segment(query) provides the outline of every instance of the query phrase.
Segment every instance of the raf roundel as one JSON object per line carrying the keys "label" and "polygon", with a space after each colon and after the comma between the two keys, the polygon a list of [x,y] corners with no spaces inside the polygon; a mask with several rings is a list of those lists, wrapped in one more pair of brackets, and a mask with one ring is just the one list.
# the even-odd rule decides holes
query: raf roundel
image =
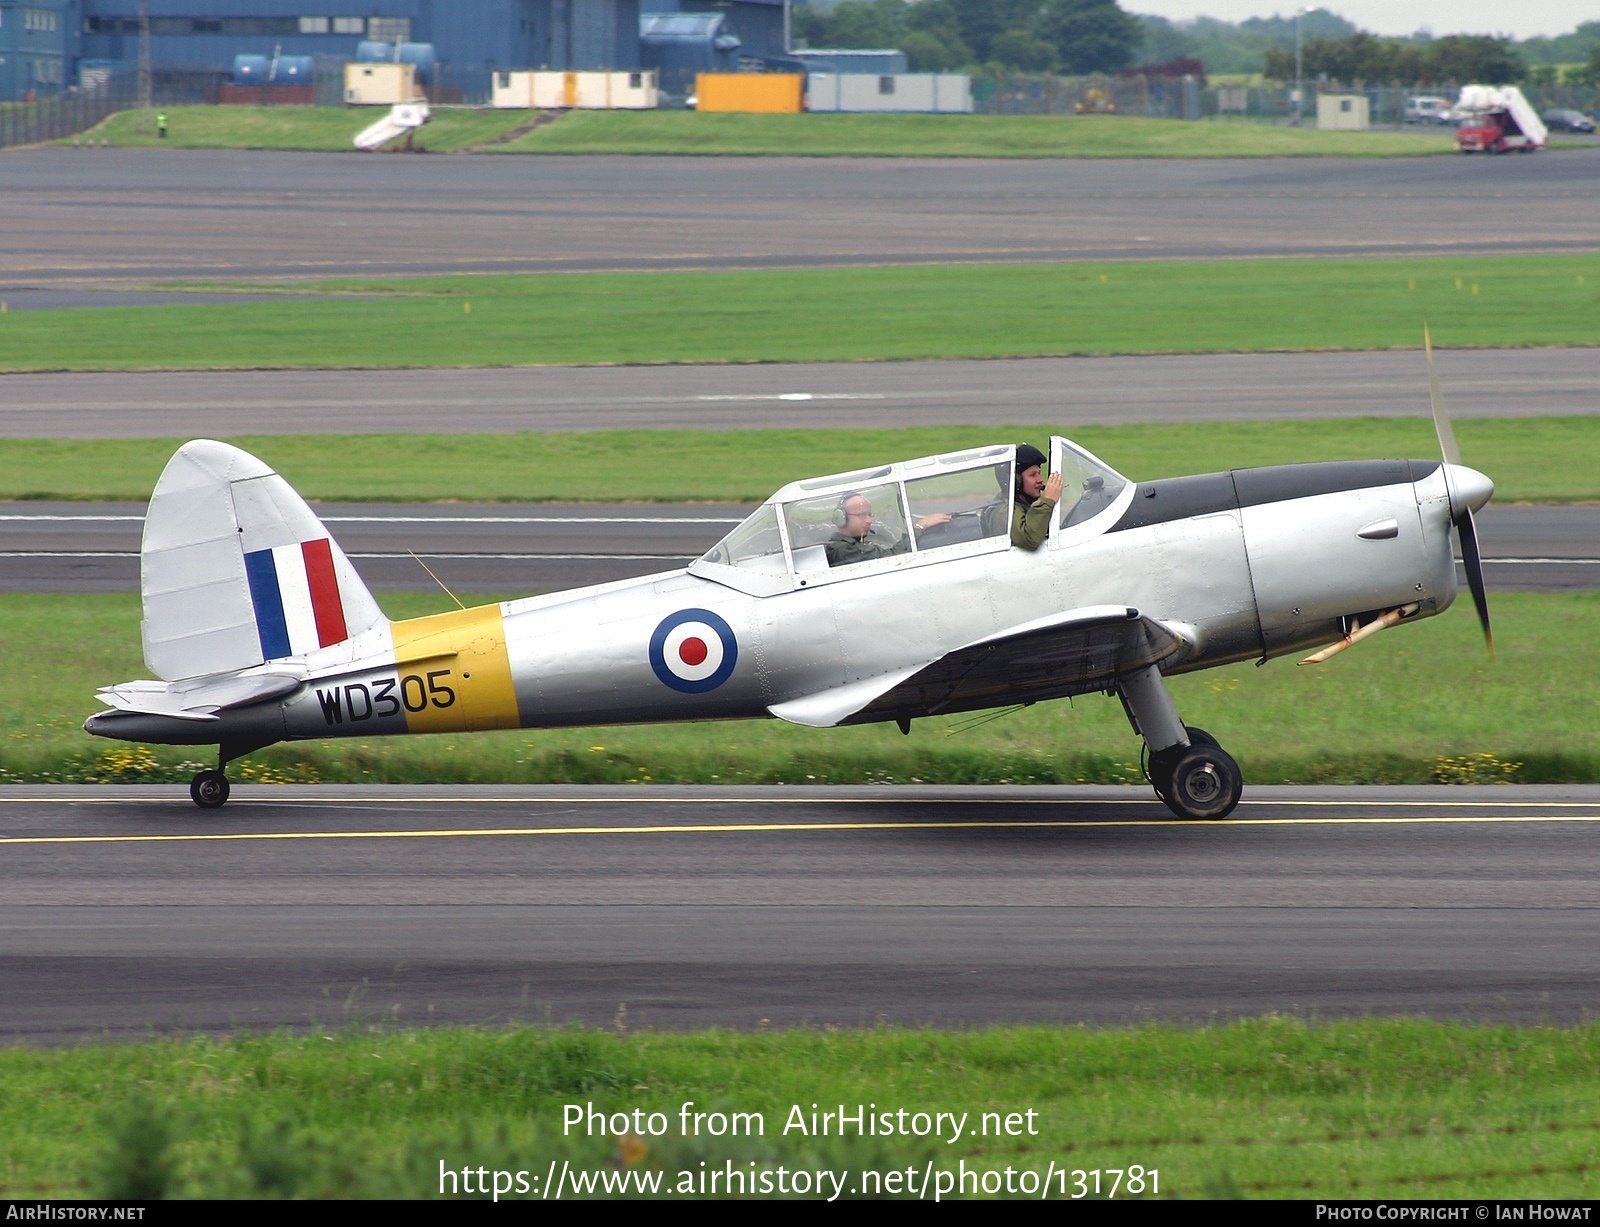
{"label": "raf roundel", "polygon": [[733,672],[738,656],[737,640],[729,624],[717,614],[705,609],[692,608],[679,611],[661,620],[650,639],[649,656],[652,669],[663,684],[682,693],[696,694],[711,691],[723,684]]}

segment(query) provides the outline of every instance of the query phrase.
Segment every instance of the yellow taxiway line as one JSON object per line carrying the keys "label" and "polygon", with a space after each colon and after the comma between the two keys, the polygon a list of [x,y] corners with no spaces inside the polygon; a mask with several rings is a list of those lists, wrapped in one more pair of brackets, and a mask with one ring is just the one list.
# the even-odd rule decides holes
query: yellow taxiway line
{"label": "yellow taxiway line", "polygon": [[1339,817],[1232,819],[1215,821],[1172,819],[989,821],[920,821],[698,824],[615,826],[572,826],[361,831],[256,832],[51,836],[24,836],[0,838],[0,847],[16,845],[114,844],[145,843],[514,837],[593,835],[644,835],[797,832],[985,830],[1138,827],[1232,828],[1256,826],[1474,824],[1600,822],[1600,815],[1486,815],[1482,816],[1410,815],[1390,817]]}

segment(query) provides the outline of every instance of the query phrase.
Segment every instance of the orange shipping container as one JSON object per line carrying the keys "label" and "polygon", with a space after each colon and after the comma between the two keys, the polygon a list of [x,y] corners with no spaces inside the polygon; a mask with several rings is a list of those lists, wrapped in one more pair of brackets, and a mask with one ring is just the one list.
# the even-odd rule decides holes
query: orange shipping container
{"label": "orange shipping container", "polygon": [[802,109],[805,77],[799,74],[736,73],[732,74],[701,73],[696,76],[697,109],[701,111],[799,113]]}

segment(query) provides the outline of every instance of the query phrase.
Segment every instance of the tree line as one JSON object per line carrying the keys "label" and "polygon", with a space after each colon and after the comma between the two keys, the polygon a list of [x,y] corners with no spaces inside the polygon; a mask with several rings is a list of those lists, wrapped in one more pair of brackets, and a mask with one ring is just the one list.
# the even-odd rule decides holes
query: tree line
{"label": "tree line", "polygon": [[[1117,72],[1139,62],[1169,61],[1180,57],[1200,59],[1209,72],[1261,72],[1273,81],[1294,79],[1294,18],[1254,18],[1235,24],[1208,18],[1179,23],[1156,17],[1130,15],[1114,0],[843,0],[831,9],[795,7],[794,32],[798,44],[815,48],[897,48],[905,52],[912,71],[993,70],[1079,74]],[[1558,63],[1589,59],[1581,70],[1567,69],[1560,79],[1600,84],[1600,22],[1584,23],[1569,35],[1523,42],[1489,36],[1381,37],[1366,33],[1324,8],[1303,15],[1303,70],[1306,78],[1354,82],[1555,84]]]}
{"label": "tree line", "polygon": [[1143,25],[1112,0],[923,0],[909,5],[902,0],[844,0],[830,11],[794,9],[794,37],[812,48],[897,48],[905,52],[912,71],[941,71],[976,65],[991,65],[1019,71],[1057,71],[1072,74],[1113,73],[1133,62],[1144,38]]}
{"label": "tree line", "polygon": [[[1343,83],[1368,82],[1403,82],[1408,84],[1459,83],[1507,84],[1523,80],[1528,70],[1509,39],[1486,36],[1447,36],[1425,41],[1379,37],[1363,31],[1341,39],[1315,39],[1305,42],[1302,52],[1302,71],[1308,79],[1324,78]],[[1281,82],[1295,79],[1296,70],[1294,51],[1274,48],[1265,53],[1264,76]]]}

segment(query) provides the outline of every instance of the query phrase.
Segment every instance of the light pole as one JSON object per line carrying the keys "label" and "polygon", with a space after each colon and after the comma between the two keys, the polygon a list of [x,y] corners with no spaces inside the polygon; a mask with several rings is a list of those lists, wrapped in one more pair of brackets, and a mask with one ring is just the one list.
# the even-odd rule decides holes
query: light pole
{"label": "light pole", "polygon": [[1295,56],[1296,86],[1294,100],[1293,126],[1301,126],[1303,111],[1303,79],[1301,19],[1303,14],[1315,11],[1309,7],[1302,7],[1295,10]]}
{"label": "light pole", "polygon": [[138,105],[143,112],[152,108],[152,82],[150,8],[149,0],[140,0],[138,16],[139,20],[139,34],[137,72]]}

